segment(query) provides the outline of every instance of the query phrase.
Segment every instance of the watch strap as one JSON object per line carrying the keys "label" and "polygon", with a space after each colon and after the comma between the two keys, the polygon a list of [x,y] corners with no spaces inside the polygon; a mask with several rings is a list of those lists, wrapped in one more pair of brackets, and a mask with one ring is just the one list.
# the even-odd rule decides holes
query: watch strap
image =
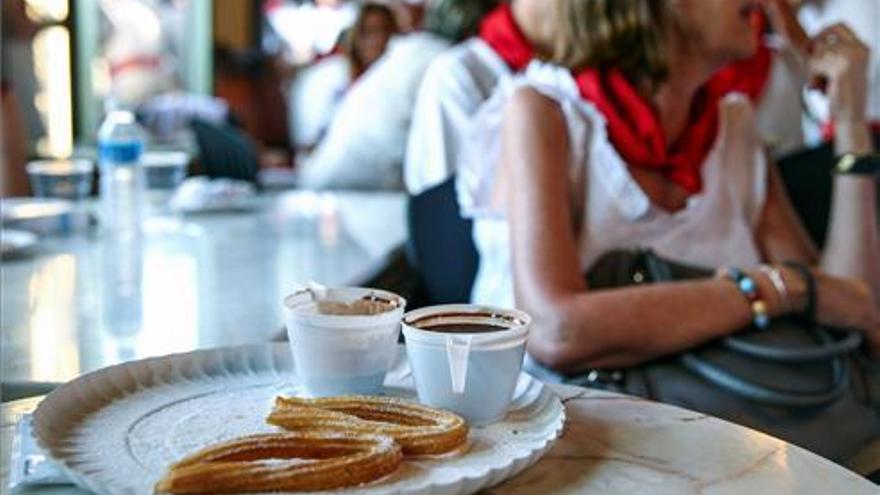
{"label": "watch strap", "polygon": [[835,173],[845,175],[857,175],[880,176],[880,154],[874,153],[860,156],[853,154],[847,154],[842,156],[837,162],[835,166]]}

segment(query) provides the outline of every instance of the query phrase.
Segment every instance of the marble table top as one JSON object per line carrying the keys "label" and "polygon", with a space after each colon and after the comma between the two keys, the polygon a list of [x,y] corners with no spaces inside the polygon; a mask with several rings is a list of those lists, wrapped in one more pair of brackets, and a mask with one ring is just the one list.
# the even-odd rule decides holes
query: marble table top
{"label": "marble table top", "polygon": [[243,211],[180,216],[158,210],[146,218],[143,244],[136,250],[120,250],[94,230],[63,237],[46,237],[29,257],[0,261],[0,381],[6,383],[63,382],[93,370],[123,361],[208,347],[266,342],[283,328],[282,297],[311,280],[328,285],[357,284],[406,239],[405,195],[394,193],[362,193],[291,191],[261,194]]}
{"label": "marble table top", "polygon": [[[855,495],[880,494],[880,488],[854,473],[802,449],[761,433],[702,414],[637,398],[567,386],[552,385],[566,405],[567,422],[564,433],[552,450],[539,462],[518,476],[486,491],[492,494],[708,494],[838,494]],[[3,404],[0,434],[0,488],[5,490],[8,477],[9,455],[17,415],[32,411],[40,399],[29,399]],[[33,489],[24,493],[60,495],[84,493],[69,487]]]}

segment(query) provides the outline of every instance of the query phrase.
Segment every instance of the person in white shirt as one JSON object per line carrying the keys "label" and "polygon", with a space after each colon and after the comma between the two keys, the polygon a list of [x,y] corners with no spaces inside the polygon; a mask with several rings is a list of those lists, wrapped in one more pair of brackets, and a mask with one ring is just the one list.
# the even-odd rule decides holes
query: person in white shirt
{"label": "person in white shirt", "polygon": [[[562,3],[559,50],[552,60],[563,67],[536,63],[522,76],[504,84],[476,114],[457,174],[459,203],[465,216],[472,218],[479,265],[472,297],[475,303],[519,307],[533,318],[526,350],[530,359],[560,375],[573,376],[600,370],[624,370],[660,359],[673,358],[753,324],[759,327],[773,317],[800,313],[822,325],[859,329],[869,350],[880,353],[880,236],[877,229],[876,184],[871,176],[843,172],[835,176],[829,240],[821,253],[806,235],[786,197],[782,182],[757,133],[753,103],[737,86],[715,78],[720,68],[753,55],[759,47],[747,19],[756,2],[748,0],[638,0],[623,2],[581,0]],[[837,128],[835,152],[869,158],[873,151],[862,103],[867,48],[844,26],[837,26],[815,40],[809,66],[827,80],[836,120],[851,124]],[[605,254],[649,248],[664,258],[709,269],[740,266],[750,283],[730,269],[705,278],[613,288],[591,286],[585,276]],[[842,441],[833,446],[811,442],[822,454],[841,461],[878,436],[880,417],[867,405],[861,411],[869,427],[849,429],[846,421],[821,425]],[[703,397],[682,395],[694,409],[713,408]],[[802,432],[774,430],[774,434],[797,436]]]}
{"label": "person in white shirt", "polygon": [[870,59],[867,65],[868,87],[865,113],[876,134],[880,122],[880,3],[876,0],[769,0],[765,4],[774,33],[768,38],[777,55],[764,95],[757,105],[759,128],[765,141],[775,156],[779,157],[802,148],[819,146],[830,137],[831,110],[828,97],[821,87],[809,89],[817,81],[811,81],[807,62],[811,48],[810,38],[831,26],[843,24],[851,28],[859,39],[870,48]]}
{"label": "person in white shirt", "polygon": [[[631,10],[658,8],[647,0],[611,7],[608,17],[632,14],[641,24],[611,31],[607,38],[591,38],[607,19],[587,17],[587,6],[601,0],[584,0],[565,4],[571,25],[563,32],[572,53],[554,56],[559,66],[535,63],[524,76],[504,84],[476,114],[457,175],[458,197],[464,215],[472,219],[480,264],[471,298],[475,303],[519,307],[534,318],[527,351],[535,360],[560,373],[631,366],[698,346],[748,325],[756,314],[734,285],[722,277],[612,290],[590,288],[583,277],[601,256],[616,250],[649,247],[666,258],[702,267],[740,266],[750,274],[773,317],[803,310],[808,301],[804,276],[783,263],[792,261],[811,266],[821,304],[815,318],[824,325],[861,329],[870,348],[880,353],[880,237],[877,230],[876,185],[871,176],[836,175],[829,240],[821,253],[805,234],[786,198],[778,172],[768,159],[754,123],[754,105],[742,92],[711,92],[714,72],[726,63],[749,55],[757,46],[743,20],[750,2],[722,0],[683,1],[666,16],[647,16]],[[817,47],[809,60],[814,72],[827,78],[836,118],[851,125],[840,127],[835,137],[836,153],[869,156],[873,151],[861,102],[866,49],[845,26],[837,26],[812,42]],[[767,275],[757,268],[762,263],[771,264],[792,291],[788,306]],[[705,48],[690,52],[696,38]],[[575,76],[567,68],[587,67]],[[669,53],[657,51],[658,45],[670,47]]]}
{"label": "person in white shirt", "polygon": [[370,3],[363,6],[354,25],[343,37],[340,53],[328,56],[297,74],[290,87],[289,120],[292,142],[297,152],[310,152],[322,139],[348,89],[364,72],[380,58],[385,51],[389,41],[397,30],[396,20],[392,11],[387,5]]}
{"label": "person in white shirt", "polygon": [[[462,141],[474,114],[492,93],[500,80],[522,71],[531,60],[532,52],[527,59],[515,49],[499,49],[499,43],[492,43],[486,28],[490,21],[500,21],[506,17],[519,29],[500,40],[510,46],[525,42],[537,48],[537,53],[547,55],[552,44],[556,26],[551,22],[553,2],[542,0],[514,0],[499,7],[484,22],[480,35],[438,56],[428,69],[417,99],[404,168],[406,186],[409,193],[415,195],[444,181],[456,171]],[[754,95],[758,109],[757,123],[763,139],[776,157],[802,148],[804,142],[801,126],[800,93],[790,89],[803,87],[805,80],[801,60],[784,33],[764,39],[772,53],[772,61],[760,94]]]}
{"label": "person in white shirt", "polygon": [[289,97],[289,126],[292,143],[298,154],[301,150],[310,151],[320,140],[335,114],[339,104],[352,83],[350,63],[348,57],[342,54],[336,54],[321,60],[297,73],[290,86]]}
{"label": "person in white shirt", "polygon": [[328,129],[325,137],[308,159],[298,165],[296,170],[298,185],[312,189],[402,189],[402,165],[416,93],[429,63],[453,43],[473,34],[480,20],[494,5],[494,0],[438,0],[433,5],[429,5],[425,23],[426,31],[400,36],[392,40],[387,51],[350,89],[341,103],[336,116]]}
{"label": "person in white shirt", "polygon": [[488,99],[501,79],[522,71],[533,59],[535,52],[547,53],[552,42],[553,28],[548,11],[554,3],[546,0],[513,0],[496,8],[483,22],[478,35],[438,56],[427,70],[416,101],[404,165],[405,182],[408,192],[414,195],[442,182],[454,173],[463,136],[474,113]]}
{"label": "person in white shirt", "polygon": [[850,26],[863,43],[870,47],[870,58],[868,70],[868,92],[866,104],[866,108],[868,119],[875,124],[880,122],[880,0],[805,0],[799,12],[799,20],[808,34],[813,35],[830,26],[840,23]]}

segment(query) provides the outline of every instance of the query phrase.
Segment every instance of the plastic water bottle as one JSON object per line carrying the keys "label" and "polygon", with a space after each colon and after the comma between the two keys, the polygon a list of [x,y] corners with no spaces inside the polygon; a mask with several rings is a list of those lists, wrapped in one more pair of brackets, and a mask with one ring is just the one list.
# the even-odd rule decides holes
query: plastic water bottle
{"label": "plastic water bottle", "polygon": [[[127,342],[135,337],[142,329],[143,241],[141,225],[145,185],[144,173],[141,160],[145,144],[145,133],[136,122],[133,114],[127,111],[113,110],[108,113],[98,132],[98,151],[100,171],[100,202],[101,224],[104,230],[101,246],[101,284],[102,324],[107,333]],[[123,345],[130,348],[130,342]]]}
{"label": "plastic water bottle", "polygon": [[98,150],[100,170],[100,199],[102,224],[110,235],[123,237],[138,236],[141,226],[142,205],[144,197],[144,174],[141,164],[141,159],[145,144],[144,131],[137,123],[131,111],[113,110],[107,115],[98,132]]}

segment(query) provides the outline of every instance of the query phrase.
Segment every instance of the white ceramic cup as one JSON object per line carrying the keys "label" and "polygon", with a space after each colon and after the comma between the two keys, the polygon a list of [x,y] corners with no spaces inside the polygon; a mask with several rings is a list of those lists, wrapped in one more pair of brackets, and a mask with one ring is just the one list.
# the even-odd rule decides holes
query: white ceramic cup
{"label": "white ceramic cup", "polygon": [[[522,367],[526,341],[532,318],[520,311],[473,305],[441,305],[408,312],[403,318],[403,329],[408,357],[415,381],[419,399],[422,403],[456,412],[478,427],[503,419],[509,408]],[[475,332],[471,325],[496,327],[497,330]],[[464,331],[449,331],[452,326]]]}
{"label": "white ceramic cup", "polygon": [[27,164],[26,168],[34,196],[46,198],[58,198],[72,200],[82,200],[90,196],[93,188],[94,163],[85,159],[46,159],[32,161]]}
{"label": "white ceramic cup", "polygon": [[[401,320],[406,302],[402,297],[390,292],[365,288],[329,288],[320,290],[306,289],[287,296],[284,301],[287,312],[286,324],[297,376],[308,395],[316,397],[350,394],[380,394],[386,373],[395,355]],[[318,300],[348,303],[359,300],[369,300],[387,306],[387,310],[374,314],[323,314],[318,308]]]}

